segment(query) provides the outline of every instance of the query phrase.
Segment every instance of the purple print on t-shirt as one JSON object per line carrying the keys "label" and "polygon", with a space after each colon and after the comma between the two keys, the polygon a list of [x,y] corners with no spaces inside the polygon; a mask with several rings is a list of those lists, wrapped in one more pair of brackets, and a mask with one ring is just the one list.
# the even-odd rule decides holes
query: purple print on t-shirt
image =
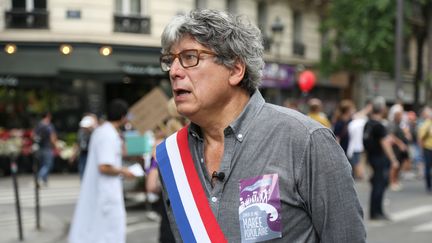
{"label": "purple print on t-shirt", "polygon": [[241,230],[242,242],[256,242],[279,238],[281,237],[281,217],[280,213],[281,209],[278,178],[278,174],[269,174],[251,178],[239,180],[240,198],[239,217]]}

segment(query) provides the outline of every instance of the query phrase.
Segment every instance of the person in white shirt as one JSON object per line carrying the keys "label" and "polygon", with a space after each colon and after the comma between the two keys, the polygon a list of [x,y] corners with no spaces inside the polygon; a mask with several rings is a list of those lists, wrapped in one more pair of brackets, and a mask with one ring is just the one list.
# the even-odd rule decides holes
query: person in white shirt
{"label": "person in white shirt", "polygon": [[353,171],[353,177],[356,179],[364,179],[364,170],[360,162],[362,154],[364,150],[363,143],[363,130],[368,118],[367,115],[371,110],[371,104],[367,104],[364,108],[353,115],[352,121],[348,124],[348,128],[349,140],[347,151],[347,156],[352,167]]}
{"label": "person in white shirt", "polygon": [[69,234],[69,243],[122,243],[126,242],[126,214],[124,204],[122,177],[129,178],[134,178],[134,176],[126,167],[122,167],[122,157],[125,153],[123,141],[119,128],[125,124],[128,107],[124,101],[120,100],[113,100],[109,105],[107,117],[107,122],[96,128],[91,137],[90,142],[87,163],[82,182],[79,198],[76,207]]}

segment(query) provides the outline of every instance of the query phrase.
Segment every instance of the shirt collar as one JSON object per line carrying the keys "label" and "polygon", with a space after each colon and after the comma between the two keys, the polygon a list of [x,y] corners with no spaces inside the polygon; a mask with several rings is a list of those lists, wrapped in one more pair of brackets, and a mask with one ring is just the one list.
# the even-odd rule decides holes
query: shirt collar
{"label": "shirt collar", "polygon": [[[248,131],[250,125],[257,113],[261,110],[265,103],[265,101],[258,89],[257,89],[252,95],[249,101],[241,113],[224,131],[225,135],[231,134],[231,133],[235,134],[235,138],[240,142],[242,142],[246,135]],[[189,127],[189,133],[195,138],[199,140],[203,140],[201,130],[199,126],[193,123]]]}

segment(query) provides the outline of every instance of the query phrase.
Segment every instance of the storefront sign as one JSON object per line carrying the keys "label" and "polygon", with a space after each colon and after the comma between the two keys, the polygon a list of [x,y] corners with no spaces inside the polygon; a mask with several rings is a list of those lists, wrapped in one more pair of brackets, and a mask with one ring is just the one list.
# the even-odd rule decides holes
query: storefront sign
{"label": "storefront sign", "polygon": [[122,64],[122,68],[125,73],[130,74],[140,75],[157,76],[165,75],[164,71],[163,73],[159,66],[149,65],[145,66],[141,66],[141,65],[126,63],[128,64]]}
{"label": "storefront sign", "polygon": [[288,65],[284,64],[270,63],[266,63],[263,72],[263,76],[262,83],[261,87],[265,87],[286,88],[292,88],[295,84],[295,67]]}
{"label": "storefront sign", "polygon": [[6,77],[0,77],[0,86],[18,86],[19,81],[18,80],[16,77],[8,76],[4,76]]}

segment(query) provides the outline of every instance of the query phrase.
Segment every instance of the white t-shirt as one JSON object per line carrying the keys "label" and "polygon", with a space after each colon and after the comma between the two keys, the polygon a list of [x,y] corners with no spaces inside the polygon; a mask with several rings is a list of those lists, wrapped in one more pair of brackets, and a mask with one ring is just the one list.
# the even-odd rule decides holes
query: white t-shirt
{"label": "white t-shirt", "polygon": [[124,204],[122,181],[121,176],[112,176],[101,174],[99,171],[98,166],[102,164],[108,164],[118,168],[122,166],[122,141],[118,133],[111,123],[106,122],[95,130],[91,136],[87,162],[83,178],[79,198],[76,207],[69,234],[69,243],[123,243],[126,239],[126,214]]}
{"label": "white t-shirt", "polygon": [[348,125],[349,141],[347,151],[347,158],[351,158],[354,152],[361,152],[364,150],[363,143],[363,130],[367,120],[367,118],[359,118],[352,120]]}

